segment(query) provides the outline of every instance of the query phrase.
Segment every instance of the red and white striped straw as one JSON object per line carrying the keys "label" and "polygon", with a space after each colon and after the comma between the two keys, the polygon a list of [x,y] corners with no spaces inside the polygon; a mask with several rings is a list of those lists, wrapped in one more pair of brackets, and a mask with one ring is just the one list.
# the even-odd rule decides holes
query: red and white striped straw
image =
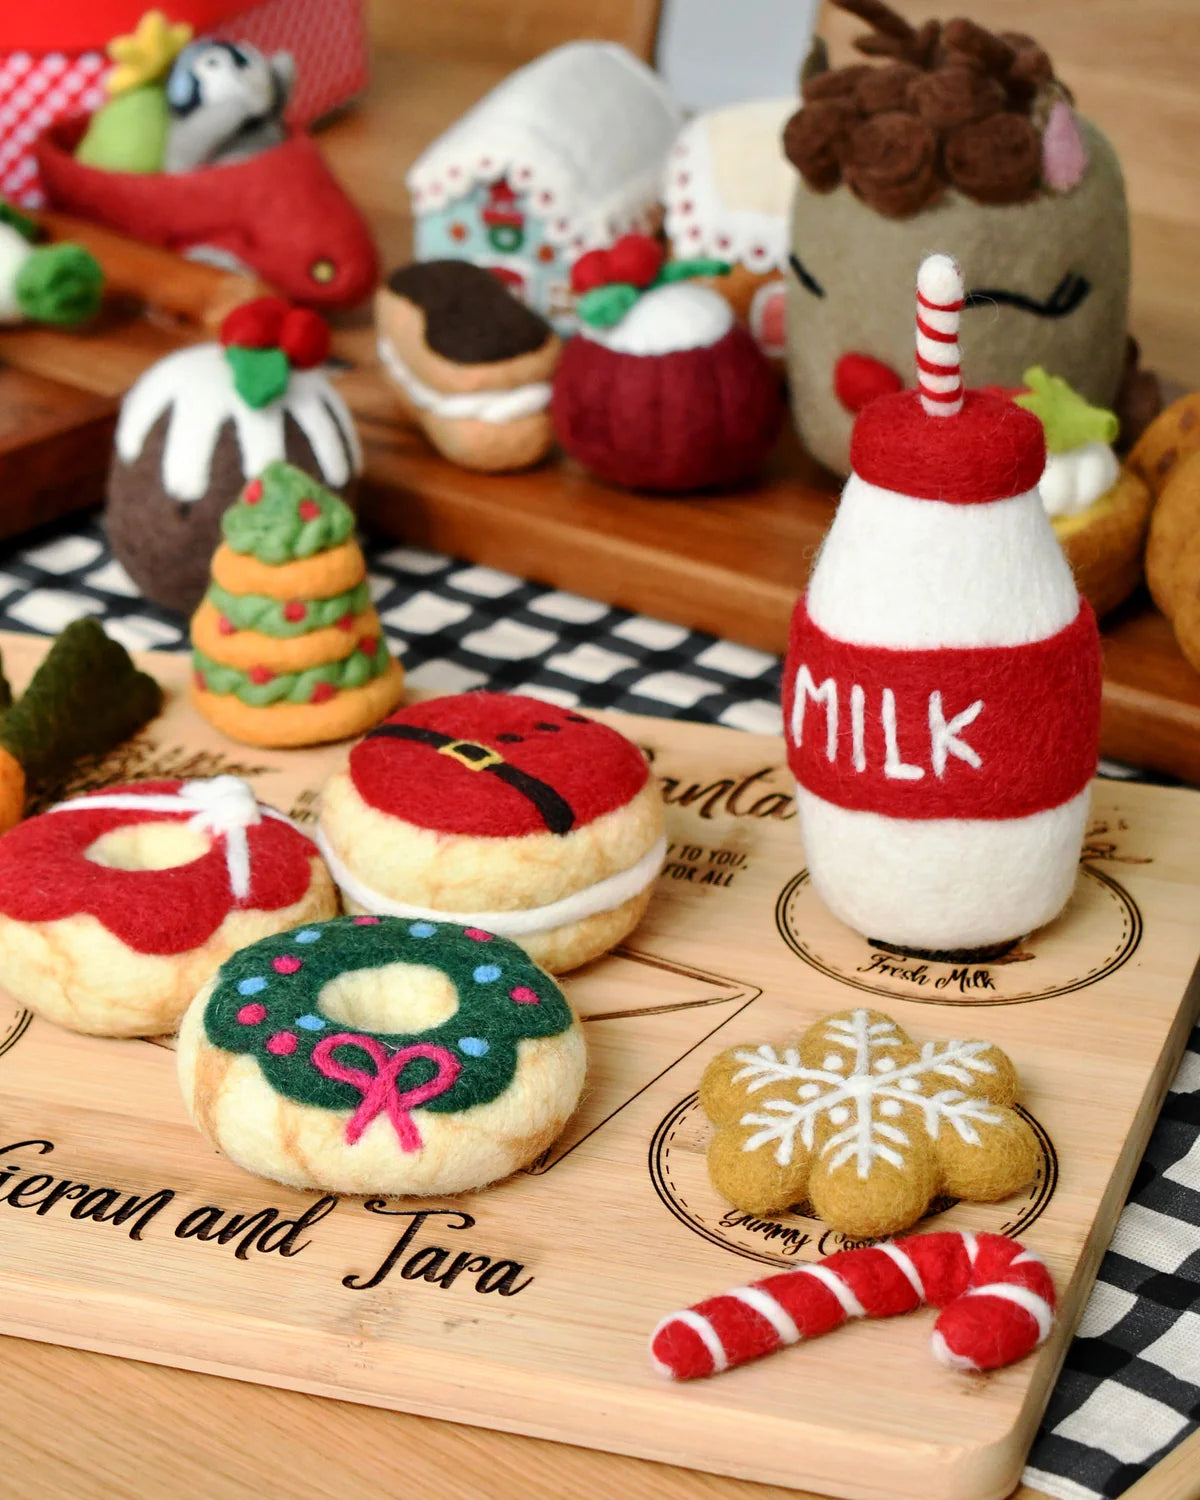
{"label": "red and white striped straw", "polygon": [[954,259],[944,254],[932,254],[920,264],[917,280],[916,361],[921,402],[926,413],[933,416],[952,416],[961,410],[963,402],[960,350],[958,340],[960,314],[964,304],[964,286],[960,267]]}

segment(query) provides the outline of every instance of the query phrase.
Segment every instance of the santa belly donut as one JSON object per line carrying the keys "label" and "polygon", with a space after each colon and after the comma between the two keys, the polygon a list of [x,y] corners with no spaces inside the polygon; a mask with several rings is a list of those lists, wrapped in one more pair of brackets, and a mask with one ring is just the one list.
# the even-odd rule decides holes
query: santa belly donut
{"label": "santa belly donut", "polygon": [[552,973],[571,969],[605,952],[633,930],[645,910],[665,852],[662,800],[642,752],[615,730],[558,706],[520,695],[472,693],[427,701],[398,712],[367,735],[323,789],[318,843],[349,909],[426,920],[452,920],[510,937]]}
{"label": "santa belly donut", "polygon": [[337,893],[313,843],[279,813],[257,802],[250,787],[238,778],[223,776],[209,780],[144,782],[73,799],[17,826],[0,840],[0,984],[20,1003],[67,1028],[100,1035],[137,1036],[172,1033],[190,998],[229,954],[269,933],[337,913]]}
{"label": "santa belly donut", "polygon": [[177,1059],[183,1098],[198,1129],[235,1162],[254,1173],[297,1187],[392,1196],[456,1193],[484,1185],[533,1161],[549,1147],[576,1106],[585,1076],[585,1050],[580,1026],[558,986],[516,945],[483,930],[453,924],[360,915],[316,923],[264,939],[231,957],[192,1002],[181,1025]]}

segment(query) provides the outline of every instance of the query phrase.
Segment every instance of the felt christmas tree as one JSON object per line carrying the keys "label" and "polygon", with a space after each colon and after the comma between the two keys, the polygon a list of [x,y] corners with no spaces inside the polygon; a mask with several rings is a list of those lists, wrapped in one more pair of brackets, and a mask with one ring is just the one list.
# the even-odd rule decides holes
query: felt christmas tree
{"label": "felt christmas tree", "polygon": [[93,167],[120,172],[156,172],[161,170],[169,121],[165,80],[178,53],[191,40],[192,28],[186,24],[171,24],[160,10],[150,10],[141,17],[134,32],[114,38],[106,49],[113,66],[104,83],[109,101],[94,113],[75,153],[80,161]]}
{"label": "felt christmas tree", "polygon": [[869,939],[894,949],[946,955],[1001,949],[1058,916],[1073,891],[1097,759],[1101,659],[1094,613],[1079,594],[1038,492],[1047,452],[1041,421],[1002,394],[963,388],[958,340],[964,293],[961,269],[949,256],[935,254],[922,262],[917,281],[916,362],[918,389],[878,398],[859,414],[851,444],[853,472],[792,623],[783,702],[789,763],[797,779],[798,812],[811,880],[832,911]]}
{"label": "felt christmas tree", "polygon": [[223,541],[213,557],[210,586],[191,624],[194,657],[193,702],[210,722],[234,739],[262,746],[296,746],[340,739],[364,731],[397,706],[404,675],[389,653],[370,596],[363,556],[353,534],[354,516],[337,496],[295,466],[275,460],[247,484],[222,519]]}

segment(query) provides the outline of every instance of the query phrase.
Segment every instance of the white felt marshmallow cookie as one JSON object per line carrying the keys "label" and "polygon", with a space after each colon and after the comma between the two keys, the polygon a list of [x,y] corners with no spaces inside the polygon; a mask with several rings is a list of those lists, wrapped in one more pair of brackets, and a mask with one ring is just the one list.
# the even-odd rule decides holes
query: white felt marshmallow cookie
{"label": "white felt marshmallow cookie", "polygon": [[962,389],[957,330],[964,297],[960,268],[947,256],[930,256],[921,267],[917,289],[917,389],[872,402],[857,419],[851,449],[854,470],[792,623],[783,702],[789,764],[797,778],[800,825],[812,881],[833,912],[865,936],[895,948],[950,954],[1005,946],[1058,916],[1073,890],[1097,758],[1101,662],[1094,614],[1078,592],[1037,490],[1046,462],[1041,422],[1002,395]]}
{"label": "white felt marshmallow cookie", "polygon": [[337,893],[313,843],[278,812],[258,802],[248,784],[230,775],[207,780],[143,782],[65,801],[0,837],[0,983],[17,1002],[70,1029],[109,1036],[148,1036],[171,1033],[192,996],[230,954],[246,944],[300,922],[331,917],[338,909]]}
{"label": "white felt marshmallow cookie", "polygon": [[398,712],[365,738],[323,790],[318,842],[351,910],[436,921],[446,918],[513,939],[552,973],[574,968],[615,946],[635,927],[645,910],[666,849],[661,798],[640,750],[616,731],[569,710],[519,695],[473,693],[429,701]]}

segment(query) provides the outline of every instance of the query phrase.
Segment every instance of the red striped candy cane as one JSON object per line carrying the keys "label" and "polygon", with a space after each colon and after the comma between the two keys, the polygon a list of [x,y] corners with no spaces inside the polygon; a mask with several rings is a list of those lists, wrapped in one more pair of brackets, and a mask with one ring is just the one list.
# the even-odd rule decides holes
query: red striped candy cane
{"label": "red striped candy cane", "polygon": [[926,1304],[942,1309],[930,1341],[936,1359],[958,1369],[977,1371],[999,1368],[1025,1356],[1044,1341],[1052,1327],[1056,1297],[1050,1274],[1039,1257],[1003,1235],[945,1232],[918,1235],[878,1246],[837,1252],[819,1263],[807,1264],[709,1299],[665,1318],[652,1333],[651,1360],[662,1375],[682,1380],[715,1374],[789,1345],[830,1332],[852,1317],[892,1317]]}
{"label": "red striped candy cane", "polygon": [[962,409],[963,389],[958,338],[960,314],[964,304],[964,286],[961,271],[956,261],[943,253],[927,256],[920,266],[917,280],[916,357],[921,404],[930,416],[952,416]]}

